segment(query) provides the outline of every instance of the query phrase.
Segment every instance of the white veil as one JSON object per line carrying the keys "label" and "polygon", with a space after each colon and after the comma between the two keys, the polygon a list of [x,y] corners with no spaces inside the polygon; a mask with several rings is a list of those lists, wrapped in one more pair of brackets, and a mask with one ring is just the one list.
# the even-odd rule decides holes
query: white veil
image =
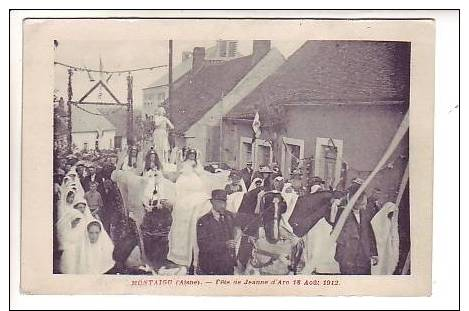
{"label": "white veil", "polygon": [[[115,262],[113,259],[113,254],[114,246],[112,241],[103,227],[102,223],[97,220],[91,220],[86,225],[82,236],[82,240],[77,253],[77,274],[103,274],[113,268]],[[88,234],[88,225],[92,223],[99,223],[101,230],[98,239],[95,243],[91,243]]]}

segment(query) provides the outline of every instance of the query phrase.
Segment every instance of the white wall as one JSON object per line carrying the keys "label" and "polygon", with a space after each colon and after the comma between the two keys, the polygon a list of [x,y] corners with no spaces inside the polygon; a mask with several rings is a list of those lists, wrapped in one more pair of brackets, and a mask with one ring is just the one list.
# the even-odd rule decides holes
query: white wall
{"label": "white wall", "polygon": [[[72,133],[72,141],[80,151],[84,149],[84,144],[87,143],[88,145],[88,150],[95,150],[95,144],[97,132],[93,131],[94,132],[78,132]],[[100,149],[114,149],[114,144],[115,130],[109,130],[107,131],[103,131],[103,135],[99,139],[98,145]]]}
{"label": "white wall", "polygon": [[[160,93],[164,93],[164,95],[165,100],[168,96],[168,87],[166,86],[159,86],[161,87],[157,87],[143,90],[143,98],[142,109],[143,115],[147,114],[152,115],[154,115],[155,111],[155,110],[164,100],[159,99],[159,95]],[[146,103],[150,102],[151,104],[149,105]]]}

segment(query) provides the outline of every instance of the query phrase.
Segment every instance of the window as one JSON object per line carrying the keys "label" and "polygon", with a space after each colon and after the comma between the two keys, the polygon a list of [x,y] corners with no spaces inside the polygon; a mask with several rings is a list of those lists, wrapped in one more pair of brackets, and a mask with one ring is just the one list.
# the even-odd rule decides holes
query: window
{"label": "window", "polygon": [[[269,142],[261,139],[256,139],[255,144],[255,149],[253,151],[252,138],[248,137],[240,137],[240,149],[239,164],[241,168],[245,167],[247,162],[252,161],[255,169],[256,169],[263,165],[268,165],[272,162],[273,156],[272,148]],[[254,151],[255,155],[252,155]],[[255,160],[252,158],[255,156]]]}
{"label": "window", "polygon": [[282,163],[281,161],[282,174],[285,176],[290,176],[291,172],[300,166],[300,162],[304,157],[304,141],[300,139],[289,138],[287,137],[283,137],[283,143],[281,149],[282,154],[281,155]]}
{"label": "window", "polygon": [[335,187],[340,180],[342,164],[343,145],[343,141],[341,140],[330,138],[319,138],[319,136],[316,140],[315,165],[314,174],[322,178],[326,181],[327,186],[331,185]]}
{"label": "window", "polygon": [[219,42],[219,56],[222,57],[226,57],[227,55],[227,42],[222,40],[222,41]]}
{"label": "window", "polygon": [[228,56],[230,57],[234,57],[236,56],[238,43],[237,41],[230,41],[228,45]]}
{"label": "window", "polygon": [[83,150],[86,151],[88,150],[88,144],[89,143],[85,142],[83,144]]}
{"label": "window", "polygon": [[239,165],[240,169],[245,167],[247,162],[252,161],[252,139],[248,137],[241,137],[240,140],[240,148],[239,161]]}
{"label": "window", "polygon": [[270,164],[270,158],[271,148],[270,146],[258,145],[257,148],[257,165],[258,167],[262,166],[266,166]]}

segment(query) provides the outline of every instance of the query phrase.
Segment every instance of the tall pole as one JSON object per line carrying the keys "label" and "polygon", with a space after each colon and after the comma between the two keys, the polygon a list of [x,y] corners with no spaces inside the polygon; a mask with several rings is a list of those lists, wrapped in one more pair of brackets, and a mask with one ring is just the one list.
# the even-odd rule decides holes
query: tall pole
{"label": "tall pole", "polygon": [[[168,45],[168,97],[166,109],[167,113],[167,118],[172,121],[171,106],[172,102],[173,86],[173,40],[169,40]],[[169,140],[170,146],[171,151],[172,149],[176,144],[175,140],[175,137],[173,132],[169,132],[168,138]]]}
{"label": "tall pole", "polygon": [[223,139],[223,125],[224,105],[224,94],[222,90],[221,99],[221,103],[220,108],[221,106],[220,118],[219,123],[220,121],[219,128],[220,128],[219,133],[219,164],[221,168],[221,164],[223,161],[223,152],[224,148]]}
{"label": "tall pole", "polygon": [[129,73],[127,77],[128,87],[127,108],[128,115],[127,132],[127,145],[129,146],[133,144],[133,96],[132,92],[133,86],[133,78],[130,72]]}
{"label": "tall pole", "polygon": [[400,142],[409,129],[409,112],[407,112],[403,119],[392,140],[390,144],[380,160],[374,169],[366,179],[364,183],[360,187],[352,197],[345,207],[338,220],[331,235],[333,240],[336,241],[339,236],[347,218],[359,197],[365,190],[371,182],[372,180],[381,169],[392,154],[398,146]]}
{"label": "tall pole", "polygon": [[67,139],[68,147],[69,154],[73,152],[72,143],[72,113],[71,104],[73,95],[72,82],[73,69],[68,69],[68,99],[67,103],[68,115],[68,135]]}
{"label": "tall pole", "polygon": [[168,117],[171,121],[170,109],[172,97],[173,81],[173,40],[169,40],[168,53],[168,58],[169,56],[168,63],[168,94],[167,109]]}

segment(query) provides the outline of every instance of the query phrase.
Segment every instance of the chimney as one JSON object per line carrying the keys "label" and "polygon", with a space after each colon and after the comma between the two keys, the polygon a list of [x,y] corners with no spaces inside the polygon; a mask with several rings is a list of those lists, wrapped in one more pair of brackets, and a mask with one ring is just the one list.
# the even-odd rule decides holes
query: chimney
{"label": "chimney", "polygon": [[254,64],[255,64],[261,60],[271,49],[271,41],[269,40],[253,40],[252,62]]}
{"label": "chimney", "polygon": [[189,51],[184,51],[182,52],[182,56],[181,60],[184,61],[192,57],[192,53]]}
{"label": "chimney", "polygon": [[192,71],[195,72],[197,71],[203,66],[205,58],[205,48],[203,47],[195,47],[193,51],[193,53],[192,58],[193,56],[192,65]]}

